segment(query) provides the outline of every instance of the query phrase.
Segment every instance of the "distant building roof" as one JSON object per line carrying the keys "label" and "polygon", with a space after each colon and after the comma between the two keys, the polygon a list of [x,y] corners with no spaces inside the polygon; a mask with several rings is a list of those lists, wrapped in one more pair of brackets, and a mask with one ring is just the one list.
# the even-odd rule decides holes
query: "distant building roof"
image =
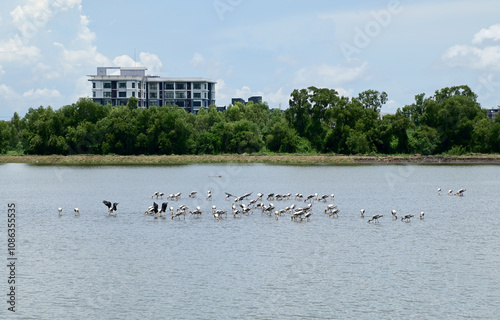
{"label": "distant building roof", "polygon": [[492,108],[493,109],[486,109],[487,113],[487,116],[491,119],[495,119],[497,116],[499,112],[499,110],[497,107],[496,109]]}
{"label": "distant building roof", "polygon": [[[253,96],[249,98],[248,97],[248,102],[259,103],[263,101],[262,96]],[[236,102],[240,102],[244,104],[246,104],[245,100],[241,98],[232,98],[231,103],[232,104],[234,105]]]}
{"label": "distant building roof", "polygon": [[262,96],[253,96],[249,98],[248,97],[248,102],[252,101],[254,103],[258,103],[262,102]]}

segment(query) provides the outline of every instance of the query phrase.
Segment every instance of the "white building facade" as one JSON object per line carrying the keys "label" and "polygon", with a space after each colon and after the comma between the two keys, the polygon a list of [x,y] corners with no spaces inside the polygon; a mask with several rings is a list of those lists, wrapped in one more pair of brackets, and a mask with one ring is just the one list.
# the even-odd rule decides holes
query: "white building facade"
{"label": "white building facade", "polygon": [[146,68],[142,67],[97,67],[97,75],[89,75],[92,86],[92,99],[96,102],[104,105],[109,104],[114,106],[121,105],[126,105],[131,97],[137,98],[138,102],[138,107],[145,108],[152,106],[161,106],[169,104],[175,105],[184,109],[189,112],[196,112],[202,107],[208,108],[211,105],[215,105],[215,82],[205,78],[169,78],[146,75]]}

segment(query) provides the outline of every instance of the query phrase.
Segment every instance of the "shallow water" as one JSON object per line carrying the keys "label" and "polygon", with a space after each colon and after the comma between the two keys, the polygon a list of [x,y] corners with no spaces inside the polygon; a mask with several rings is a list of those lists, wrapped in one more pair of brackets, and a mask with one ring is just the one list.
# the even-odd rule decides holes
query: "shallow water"
{"label": "shallow water", "polygon": [[[371,319],[500,319],[500,228],[497,193],[500,188],[500,166],[426,166],[422,165],[314,166],[234,165],[194,165],[163,167],[137,166],[80,167],[76,166],[37,166],[21,164],[0,164],[0,204],[6,214],[8,203],[14,202],[18,209],[16,230],[17,252],[17,316],[24,319],[124,319],[153,318],[178,319],[330,319],[334,318]],[[231,214],[217,222],[211,215],[212,206],[230,211],[232,202],[224,199],[224,192],[240,195],[251,191],[253,199],[259,193],[336,194],[333,201],[313,203],[313,215],[309,221],[292,222],[288,214],[277,220],[256,209],[251,214],[235,219]],[[198,218],[156,220],[142,213],[154,202],[163,202],[150,197],[156,191],[171,193],[182,192],[181,201],[167,201],[175,208],[185,203],[192,209],[199,205],[204,213]],[[119,202],[116,218],[107,216],[102,200]],[[304,201],[294,201],[293,196],[290,200],[272,201],[278,210],[290,205],[304,206]],[[409,222],[394,221],[389,213],[394,208],[400,216],[410,213],[416,216]],[[338,218],[323,214],[328,203],[335,203],[340,210]],[[463,197],[445,195],[448,190],[468,189]],[[7,271],[4,267],[0,290],[7,293]],[[372,214],[384,214],[379,223],[366,223]],[[199,192],[196,199],[186,197],[192,189]],[[204,200],[208,189],[214,194],[211,201]],[[80,208],[81,217],[74,217],[73,207]],[[5,302],[0,315],[9,315]],[[360,217],[360,208],[366,209],[365,219]],[[63,207],[63,216],[58,216],[57,207]],[[426,214],[422,221],[417,216],[422,210]],[[437,187],[443,188],[443,195],[437,196]],[[7,255],[4,249],[2,258],[6,264]]]}

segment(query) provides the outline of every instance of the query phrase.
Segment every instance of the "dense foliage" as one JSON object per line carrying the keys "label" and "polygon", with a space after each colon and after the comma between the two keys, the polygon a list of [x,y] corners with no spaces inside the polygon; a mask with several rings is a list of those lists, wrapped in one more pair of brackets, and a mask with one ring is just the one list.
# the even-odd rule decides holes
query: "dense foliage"
{"label": "dense foliage", "polygon": [[23,119],[16,112],[10,121],[0,121],[0,153],[58,154],[184,154],[257,153],[255,152],[367,154],[371,153],[396,154],[418,153],[423,154],[460,154],[469,152],[500,153],[500,116],[494,121],[489,119],[476,100],[477,96],[466,85],[437,90],[433,96],[416,95],[414,103],[397,110],[395,114],[380,116],[381,107],[387,102],[387,93],[370,90],[362,92],[355,99],[341,96],[333,89],[311,87],[292,91],[288,110],[270,110],[266,103],[234,104],[224,111],[219,111],[213,106],[193,114],[173,106],[152,107],[148,109],[139,109],[135,100],[125,106],[115,107],[99,105],[86,97],[54,111],[51,107],[30,108]]}

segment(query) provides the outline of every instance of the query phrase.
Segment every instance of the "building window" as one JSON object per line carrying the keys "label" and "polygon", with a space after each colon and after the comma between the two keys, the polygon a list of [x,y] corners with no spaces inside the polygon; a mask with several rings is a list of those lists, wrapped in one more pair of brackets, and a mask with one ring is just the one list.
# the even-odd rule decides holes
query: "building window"
{"label": "building window", "polygon": [[110,89],[111,87],[111,83],[110,82],[106,82],[103,84],[103,88],[106,89]]}
{"label": "building window", "polygon": [[207,93],[204,93],[204,98],[207,99]]}
{"label": "building window", "polygon": [[177,92],[176,95],[176,99],[185,99],[185,95],[184,92]]}
{"label": "building window", "polygon": [[96,95],[96,92],[94,90],[93,92],[93,96],[95,99]]}
{"label": "building window", "polygon": [[201,107],[202,104],[201,101],[193,101],[193,107]]}
{"label": "building window", "polygon": [[133,97],[137,96],[135,95],[135,91],[132,92],[132,97]]}
{"label": "building window", "polygon": [[150,99],[156,99],[157,97],[157,93],[153,92],[150,92]]}
{"label": "building window", "polygon": [[119,97],[121,98],[125,98],[126,96],[126,92],[119,92]]}
{"label": "building window", "polygon": [[157,84],[155,83],[151,83],[149,87],[151,91],[152,90],[157,90]]}
{"label": "building window", "polygon": [[165,98],[168,99],[174,99],[174,93],[172,92],[166,92],[165,94]]}
{"label": "building window", "polygon": [[194,83],[193,88],[195,90],[201,90],[201,84],[199,83]]}
{"label": "building window", "polygon": [[104,98],[108,98],[111,97],[111,92],[103,92],[103,96]]}
{"label": "building window", "polygon": [[176,85],[176,89],[179,90],[185,90],[186,86],[185,87],[185,83],[177,83]]}
{"label": "building window", "polygon": [[195,93],[197,92],[193,93],[193,98],[197,99],[195,98],[201,98],[201,93]]}
{"label": "building window", "polygon": [[165,83],[165,90],[174,90],[174,84],[172,83]]}
{"label": "building window", "polygon": [[176,104],[174,105],[177,105],[179,107],[184,107],[185,106],[185,102],[183,101],[178,101],[174,103]]}
{"label": "building window", "polygon": [[132,88],[135,88],[136,83],[134,82],[132,82]]}
{"label": "building window", "polygon": [[94,90],[96,87],[96,83],[94,82],[92,83]]}
{"label": "building window", "polygon": [[126,83],[124,82],[120,82],[119,84],[119,88],[122,89],[126,89]]}

